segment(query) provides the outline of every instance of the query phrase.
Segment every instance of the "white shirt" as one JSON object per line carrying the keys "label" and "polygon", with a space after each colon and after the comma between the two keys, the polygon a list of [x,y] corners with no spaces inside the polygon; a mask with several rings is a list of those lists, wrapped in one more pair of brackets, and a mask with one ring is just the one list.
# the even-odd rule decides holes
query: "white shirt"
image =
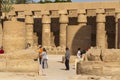
{"label": "white shirt", "polygon": [[80,58],[81,54],[81,53],[80,49],[77,53],[77,57]]}

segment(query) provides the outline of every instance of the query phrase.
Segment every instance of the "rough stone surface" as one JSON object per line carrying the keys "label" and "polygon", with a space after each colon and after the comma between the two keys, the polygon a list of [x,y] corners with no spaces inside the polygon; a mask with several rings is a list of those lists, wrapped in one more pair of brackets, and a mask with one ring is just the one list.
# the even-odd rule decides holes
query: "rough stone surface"
{"label": "rough stone surface", "polygon": [[0,64],[1,68],[0,66],[0,71],[4,71],[15,72],[34,72],[38,73],[39,69],[39,66],[38,61],[36,61],[34,60],[38,58],[38,55],[34,50],[30,49],[25,49],[27,50],[21,50],[13,52],[6,54],[1,54],[0,57]]}
{"label": "rough stone surface", "polygon": [[2,44],[3,32],[1,22],[0,24],[0,46],[1,48]]}
{"label": "rough stone surface", "polygon": [[116,75],[120,75],[120,62],[119,57],[120,59],[119,52],[120,52],[119,49],[91,49],[84,55],[87,55],[88,61],[78,61],[77,64],[77,74],[86,74],[90,75],[88,74],[93,75],[113,75],[111,76]]}
{"label": "rough stone surface", "polygon": [[4,21],[4,25],[3,32],[4,32],[3,39],[3,47],[5,51],[5,52],[9,52],[19,50],[25,49],[25,42],[26,44],[25,39],[25,35],[26,37],[25,32],[25,24],[23,22],[13,21],[6,21],[5,23]]}

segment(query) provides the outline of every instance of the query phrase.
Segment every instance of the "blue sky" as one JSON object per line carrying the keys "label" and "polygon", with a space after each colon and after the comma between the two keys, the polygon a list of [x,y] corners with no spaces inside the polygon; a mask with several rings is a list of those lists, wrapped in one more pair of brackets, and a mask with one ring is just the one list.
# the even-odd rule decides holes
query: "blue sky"
{"label": "blue sky", "polygon": [[[95,2],[108,1],[119,1],[120,3],[120,0],[72,0],[72,2]],[[36,1],[41,1],[39,0],[33,0]],[[53,0],[53,1],[54,1],[55,0]]]}

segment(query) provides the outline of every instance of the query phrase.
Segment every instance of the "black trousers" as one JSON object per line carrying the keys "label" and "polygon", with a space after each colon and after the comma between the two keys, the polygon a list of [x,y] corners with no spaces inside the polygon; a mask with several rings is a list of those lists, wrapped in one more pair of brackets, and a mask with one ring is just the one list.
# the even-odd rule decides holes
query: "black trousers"
{"label": "black trousers", "polygon": [[69,60],[67,58],[65,61],[66,70],[69,70]]}

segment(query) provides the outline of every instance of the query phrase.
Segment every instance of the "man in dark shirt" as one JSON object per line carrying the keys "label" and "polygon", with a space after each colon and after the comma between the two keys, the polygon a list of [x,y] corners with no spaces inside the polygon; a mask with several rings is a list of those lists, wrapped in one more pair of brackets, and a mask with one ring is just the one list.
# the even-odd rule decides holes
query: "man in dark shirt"
{"label": "man in dark shirt", "polygon": [[69,65],[70,53],[69,48],[66,48],[65,58],[65,62],[66,70],[69,70]]}

